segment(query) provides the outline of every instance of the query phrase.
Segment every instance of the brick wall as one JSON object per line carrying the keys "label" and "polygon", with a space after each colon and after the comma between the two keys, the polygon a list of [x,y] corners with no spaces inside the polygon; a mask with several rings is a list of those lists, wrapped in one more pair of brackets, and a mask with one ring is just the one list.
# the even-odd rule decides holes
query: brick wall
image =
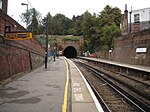
{"label": "brick wall", "polygon": [[[150,66],[150,29],[148,30],[142,31],[140,32],[127,35],[125,35],[121,37],[115,38],[114,41],[114,47],[113,51],[111,55],[111,59],[117,61],[126,63],[135,64],[139,65]],[[136,53],[136,48],[147,48],[147,52],[143,53]]]}
{"label": "brick wall", "polygon": [[[100,51],[95,53],[96,57],[99,58],[111,60],[125,63],[138,65],[149,66],[150,66],[150,29],[148,30],[146,30],[139,32],[126,35],[124,35],[120,37],[114,39],[114,48],[113,48],[111,53],[108,51]],[[136,48],[147,48],[147,52],[143,53],[136,53]]]}
{"label": "brick wall", "polygon": [[1,34],[4,34],[5,26],[9,26],[11,27],[11,31],[21,30],[25,30],[25,28],[23,27],[18,23],[10,17],[7,15],[1,10],[0,11],[0,48],[0,81],[8,78],[16,74],[30,70],[35,68],[43,64],[44,60],[44,55],[45,49],[40,45],[39,44],[35,37],[31,38],[33,39],[27,40],[18,41],[16,40],[11,41],[9,40],[5,40],[2,38],[6,38]]}
{"label": "brick wall", "polygon": [[0,9],[0,34],[4,34],[5,28],[5,26],[10,26],[12,32],[13,31],[20,30],[24,30],[26,29],[17,22],[9,16],[6,14]]}
{"label": "brick wall", "polygon": [[0,40],[0,80],[6,79],[18,73],[27,71],[35,68],[43,64],[44,60],[44,48],[38,44],[36,39],[34,38],[30,40],[18,41],[6,41]]}
{"label": "brick wall", "polygon": [[79,40],[77,41],[69,41],[71,40],[64,41],[61,39],[65,36],[60,36],[56,37],[56,38],[59,46],[60,45],[62,49],[63,52],[68,46],[70,46],[74,47],[77,51],[77,55],[83,55],[81,54],[83,45],[84,42],[83,37],[79,37]]}

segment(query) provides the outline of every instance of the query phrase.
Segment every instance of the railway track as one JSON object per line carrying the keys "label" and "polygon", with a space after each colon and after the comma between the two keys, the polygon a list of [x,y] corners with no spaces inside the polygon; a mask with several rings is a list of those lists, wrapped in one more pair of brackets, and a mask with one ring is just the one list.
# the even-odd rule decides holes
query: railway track
{"label": "railway track", "polygon": [[[110,109],[105,109],[109,112],[109,110],[114,111],[122,111],[118,109],[125,109],[129,111],[137,111],[148,112],[150,109],[150,103],[149,88],[150,86],[140,81],[138,81],[132,78],[128,78],[128,76],[122,76],[117,74],[111,73],[107,71],[106,72],[102,71],[101,71],[97,68],[90,65],[88,65],[80,61],[77,61],[76,59],[77,66],[83,70],[81,70],[85,76],[91,85],[94,85],[91,87],[96,87],[92,90],[96,90],[99,92],[94,92],[100,94],[104,100],[109,108]],[[86,75],[88,73],[84,73],[88,70],[90,73],[90,75]],[[86,66],[86,70],[84,70],[85,68]],[[95,95],[98,96],[100,95]],[[84,69],[83,67],[84,65]],[[110,88],[111,86],[111,90]],[[103,88],[105,89],[102,89]],[[118,108],[115,108],[116,107]]]}

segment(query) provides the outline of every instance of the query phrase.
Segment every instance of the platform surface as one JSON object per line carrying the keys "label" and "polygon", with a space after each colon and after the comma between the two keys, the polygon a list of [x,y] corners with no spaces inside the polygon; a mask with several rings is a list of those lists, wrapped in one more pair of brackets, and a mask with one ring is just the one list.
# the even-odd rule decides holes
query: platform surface
{"label": "platform surface", "polygon": [[64,94],[64,90],[66,79],[66,66],[64,61],[61,57],[54,62],[53,61],[48,63],[48,67],[46,70],[43,66],[35,70],[30,73],[26,74],[23,76],[11,82],[10,82],[4,86],[0,87],[0,112],[60,112],[62,111],[62,107]]}
{"label": "platform surface", "polygon": [[70,69],[71,83],[72,93],[71,91],[72,99],[72,112],[103,112],[103,110],[97,100],[93,92],[90,87],[86,81],[84,77],[78,68],[70,61],[69,60]]}
{"label": "platform surface", "polygon": [[80,58],[92,60],[97,61],[104,63],[106,63],[119,66],[125,67],[138,70],[148,72],[150,72],[150,67],[148,66],[144,66],[129,64],[123,63],[110,60],[103,59],[97,58],[81,57]]}
{"label": "platform surface", "polygon": [[[46,69],[44,68],[44,64],[43,66],[36,69],[29,73],[20,76],[20,77],[16,78],[4,85],[0,85],[0,112],[102,112],[101,107],[96,98],[91,91],[89,86],[82,75],[77,68],[72,62],[73,61],[68,61],[68,65],[62,56],[55,60],[57,61],[48,61],[48,68]],[[64,102],[68,102],[66,108],[68,109],[65,109],[61,107],[65,107]],[[70,83],[68,83],[68,87],[66,86],[67,82],[68,79]],[[69,69],[67,69],[67,66],[69,66]],[[65,95],[67,96],[65,99]],[[69,76],[69,78],[66,77]]]}

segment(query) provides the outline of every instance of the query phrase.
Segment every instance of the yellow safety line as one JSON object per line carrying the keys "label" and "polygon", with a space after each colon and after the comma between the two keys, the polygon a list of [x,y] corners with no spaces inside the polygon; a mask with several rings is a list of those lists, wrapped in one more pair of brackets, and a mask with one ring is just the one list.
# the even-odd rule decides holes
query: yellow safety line
{"label": "yellow safety line", "polygon": [[66,76],[66,82],[64,94],[64,99],[62,107],[62,112],[67,112],[67,103],[68,91],[68,87],[69,79],[69,75],[68,64],[66,60],[64,59],[66,66],[67,73]]}

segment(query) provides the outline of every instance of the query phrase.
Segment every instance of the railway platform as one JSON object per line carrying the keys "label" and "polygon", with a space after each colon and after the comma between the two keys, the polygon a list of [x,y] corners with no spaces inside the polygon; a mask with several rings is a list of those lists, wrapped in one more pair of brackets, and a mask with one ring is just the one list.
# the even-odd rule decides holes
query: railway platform
{"label": "railway platform", "polygon": [[123,63],[109,60],[96,58],[83,57],[79,57],[79,58],[93,61],[107,64],[111,65],[115,65],[116,66],[128,68],[137,70],[142,71],[149,72],[150,74],[150,67],[149,66],[145,66],[135,65]]}
{"label": "railway platform", "polygon": [[78,57],[79,59],[86,60],[87,63],[91,65],[93,64],[94,65],[102,69],[106,69],[106,70],[121,74],[133,76],[139,77],[142,80],[149,80],[150,78],[150,67],[148,66],[133,65],[131,64],[123,63],[110,60],[96,58],[82,57]]}
{"label": "railway platform", "polygon": [[103,112],[103,110],[101,106],[98,101],[89,85],[84,77],[80,71],[74,63],[70,61],[68,61],[70,68],[69,66],[70,70],[71,88],[71,97],[72,111],[70,112],[88,112],[86,111],[91,112]]}
{"label": "railway platform", "polygon": [[1,85],[0,86],[0,112],[88,112],[103,112],[103,111],[95,96],[90,87],[84,78],[82,74],[74,64],[70,61],[66,59],[63,58],[65,57],[61,57],[55,61],[48,61],[48,68],[46,69],[45,70],[44,66],[38,68],[29,73],[20,76],[12,80],[5,84]]}

